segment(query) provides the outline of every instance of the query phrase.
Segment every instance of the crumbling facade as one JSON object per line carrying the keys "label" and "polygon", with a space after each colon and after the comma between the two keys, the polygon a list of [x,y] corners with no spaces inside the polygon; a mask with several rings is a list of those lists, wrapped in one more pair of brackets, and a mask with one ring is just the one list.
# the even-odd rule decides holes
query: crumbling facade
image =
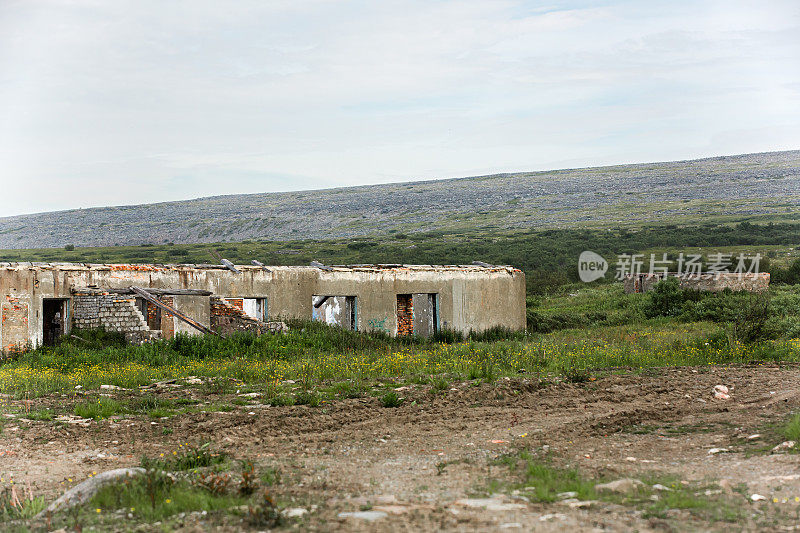
{"label": "crumbling facade", "polygon": [[[119,332],[125,334],[128,341],[134,343],[139,343],[161,337],[160,327],[152,330],[141,310],[138,306],[135,298],[102,290],[85,288],[74,291],[71,305],[61,302],[59,306],[63,311],[68,320],[57,323],[56,327],[66,333],[70,326],[79,329],[96,329],[101,328],[107,331]],[[45,344],[49,344],[56,339],[43,339]],[[43,328],[43,338],[45,333],[49,328]],[[67,323],[71,315],[71,324]],[[43,321],[43,326],[49,323]]]}
{"label": "crumbling facade", "polygon": [[518,331],[525,328],[525,274],[511,267],[478,266],[368,265],[344,267],[236,266],[234,270],[218,265],[147,265],[36,263],[0,263],[0,350],[7,352],[51,343],[74,328],[102,328],[123,333],[132,343],[171,337],[179,333],[198,334],[203,332],[227,334],[234,331],[271,332],[282,330],[281,319],[313,319],[353,330],[386,332],[391,335],[431,335],[442,329],[478,332],[498,326]]}
{"label": "crumbling facade", "polygon": [[676,277],[679,281],[679,286],[683,289],[717,292],[727,289],[734,291],[762,292],[768,290],[770,279],[770,273],[723,273],[705,274],[679,275],[677,273],[629,274],[623,280],[625,293],[638,293],[647,292],[653,289],[657,283],[668,277]]}

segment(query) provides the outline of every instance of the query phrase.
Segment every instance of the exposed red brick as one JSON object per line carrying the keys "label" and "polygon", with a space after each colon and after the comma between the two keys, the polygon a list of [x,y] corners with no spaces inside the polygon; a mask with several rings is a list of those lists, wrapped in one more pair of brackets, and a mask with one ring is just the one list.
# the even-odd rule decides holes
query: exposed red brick
{"label": "exposed red brick", "polygon": [[397,335],[413,335],[413,300],[411,294],[397,294]]}
{"label": "exposed red brick", "polygon": [[245,301],[241,298],[226,298],[225,300],[232,305],[240,310],[243,310],[243,301]]}

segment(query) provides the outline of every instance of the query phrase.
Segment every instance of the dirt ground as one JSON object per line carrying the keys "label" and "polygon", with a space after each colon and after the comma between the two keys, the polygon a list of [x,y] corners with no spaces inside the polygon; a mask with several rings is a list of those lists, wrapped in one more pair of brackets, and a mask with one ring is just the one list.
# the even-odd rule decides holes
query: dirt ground
{"label": "dirt ground", "polygon": [[[634,530],[638,531],[733,530],[789,531],[800,528],[800,454],[772,453],[771,448],[782,441],[777,429],[800,405],[800,372],[796,366],[753,366],[733,368],[672,368],[640,374],[612,374],[582,383],[551,383],[541,386],[531,377],[502,380],[497,384],[456,383],[438,394],[422,384],[398,391],[406,399],[399,408],[385,408],[377,397],[328,402],[319,407],[262,405],[256,400],[228,411],[186,413],[155,421],[144,416],[90,422],[85,425],[31,421],[9,414],[14,409],[68,406],[76,397],[55,395],[27,402],[5,399],[6,423],[0,442],[0,472],[31,483],[36,493],[53,498],[92,473],[137,464],[141,455],[156,456],[186,442],[209,442],[237,458],[252,457],[261,468],[274,468],[282,475],[274,494],[284,506],[308,510],[302,517],[287,519],[282,528],[327,531],[556,531]],[[556,464],[576,466],[588,476],[640,478],[654,473],[672,474],[687,482],[714,482],[745,510],[745,518],[736,523],[711,523],[682,510],[669,511],[666,517],[652,518],[634,507],[602,502],[583,509],[563,503],[532,503],[508,493],[484,505],[462,500],[486,492],[491,480],[508,481],[514,475],[493,459],[518,449],[547,450]],[[239,530],[245,526],[229,518],[216,520],[211,516],[189,515],[170,526],[184,531]],[[179,381],[149,390],[164,397],[209,399],[202,389]],[[730,389],[730,400],[714,399],[714,386],[722,383]],[[340,514],[365,510],[373,511],[375,521]],[[240,397],[233,392],[213,399],[215,404]],[[129,397],[138,391],[112,391],[114,396]],[[751,502],[752,493],[766,496],[764,501]]]}

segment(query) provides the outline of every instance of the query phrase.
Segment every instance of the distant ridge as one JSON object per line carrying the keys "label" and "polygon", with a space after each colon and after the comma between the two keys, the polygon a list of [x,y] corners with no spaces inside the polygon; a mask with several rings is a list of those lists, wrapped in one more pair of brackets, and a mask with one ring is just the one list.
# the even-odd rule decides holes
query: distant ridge
{"label": "distant ridge", "polygon": [[309,191],[218,196],[184,201],[63,211],[0,218],[0,248],[128,245],[171,242],[182,243],[236,241],[251,239],[282,240],[337,238],[402,232],[407,233],[432,230],[502,230],[519,228],[620,226],[635,223],[701,222],[710,218],[784,216],[800,209],[800,150],[716,157],[694,160],[519,173]]}

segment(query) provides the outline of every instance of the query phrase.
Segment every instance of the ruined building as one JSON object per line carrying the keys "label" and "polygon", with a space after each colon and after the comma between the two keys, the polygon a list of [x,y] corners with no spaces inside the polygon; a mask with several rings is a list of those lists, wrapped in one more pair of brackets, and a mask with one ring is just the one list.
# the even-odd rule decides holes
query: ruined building
{"label": "ruined building", "polygon": [[676,273],[658,273],[628,274],[623,280],[624,289],[626,293],[638,293],[647,292],[653,289],[657,283],[668,277],[676,277],[679,281],[679,286],[683,289],[688,289],[714,292],[729,289],[736,291],[762,292],[768,290],[770,279],[770,273],[740,273],[720,272],[722,273],[704,274],[680,275]]}
{"label": "ruined building", "polygon": [[431,335],[441,329],[478,332],[497,326],[519,331],[525,329],[525,274],[512,267],[462,266],[367,265],[342,267],[175,265],[0,263],[0,347],[4,353],[51,343],[74,328],[99,328],[121,332],[133,343],[158,338],[171,338],[176,334],[227,333],[233,331],[267,332],[282,328],[281,319],[314,319],[358,331],[378,330],[394,335]]}

